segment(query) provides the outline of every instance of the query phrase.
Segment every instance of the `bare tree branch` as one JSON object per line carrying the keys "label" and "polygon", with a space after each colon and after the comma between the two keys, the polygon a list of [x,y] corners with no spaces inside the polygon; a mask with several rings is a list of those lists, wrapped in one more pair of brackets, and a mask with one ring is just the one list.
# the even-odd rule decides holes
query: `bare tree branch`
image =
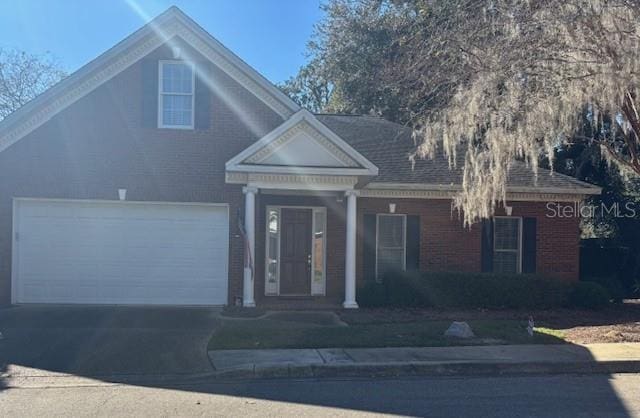
{"label": "bare tree branch", "polygon": [[57,63],[48,55],[38,56],[21,51],[0,49],[0,120],[7,116],[66,76]]}

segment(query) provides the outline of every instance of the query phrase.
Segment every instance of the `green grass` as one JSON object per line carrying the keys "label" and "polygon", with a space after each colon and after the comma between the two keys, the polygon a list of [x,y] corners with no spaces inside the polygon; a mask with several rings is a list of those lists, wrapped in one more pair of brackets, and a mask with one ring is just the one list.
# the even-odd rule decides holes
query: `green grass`
{"label": "green grass", "polygon": [[561,340],[565,340],[565,335],[562,331],[549,328],[541,327],[537,328],[535,328],[536,333],[538,334],[556,338]]}
{"label": "green grass", "polygon": [[529,337],[526,331],[526,322],[513,320],[480,320],[468,321],[477,338],[466,340],[444,337],[444,332],[452,321],[424,320],[409,322],[353,324],[349,326],[323,326],[314,324],[278,321],[270,319],[255,319],[257,320],[226,321],[216,330],[209,343],[209,349],[314,348],[338,347],[343,348],[370,347],[437,346],[496,344],[551,344],[564,342],[562,334],[550,329],[537,329],[534,337]]}

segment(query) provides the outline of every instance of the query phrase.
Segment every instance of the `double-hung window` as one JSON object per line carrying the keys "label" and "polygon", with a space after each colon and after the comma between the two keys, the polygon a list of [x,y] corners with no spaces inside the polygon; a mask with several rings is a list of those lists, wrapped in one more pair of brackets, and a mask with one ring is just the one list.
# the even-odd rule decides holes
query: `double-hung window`
{"label": "double-hung window", "polygon": [[192,129],[194,125],[194,93],[195,85],[194,68],[192,64],[182,61],[159,61],[159,98],[158,127],[165,128]]}
{"label": "double-hung window", "polygon": [[516,217],[495,217],[493,222],[494,226],[494,241],[493,264],[493,271],[497,273],[520,273],[522,270],[522,242],[521,238],[522,234],[522,218]]}
{"label": "double-hung window", "polygon": [[376,280],[380,281],[386,272],[406,270],[406,216],[397,214],[378,214],[377,219],[376,260]]}

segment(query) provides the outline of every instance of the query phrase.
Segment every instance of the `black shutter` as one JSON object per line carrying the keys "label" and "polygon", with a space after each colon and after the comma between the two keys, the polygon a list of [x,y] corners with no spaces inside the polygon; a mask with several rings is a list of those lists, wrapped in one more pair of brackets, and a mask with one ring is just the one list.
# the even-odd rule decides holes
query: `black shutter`
{"label": "black shutter", "polygon": [[531,274],[536,272],[536,235],[537,233],[536,218],[523,218],[523,225],[522,232],[523,230],[522,245],[523,245],[522,252],[522,272]]}
{"label": "black shutter", "polygon": [[410,215],[406,219],[406,271],[419,271],[420,241],[420,216]]}
{"label": "black shutter", "polygon": [[493,220],[491,219],[486,219],[482,221],[481,242],[481,272],[492,272],[493,270]]}
{"label": "black shutter", "polygon": [[377,219],[375,214],[365,214],[363,218],[363,275],[364,280],[371,281],[375,280],[376,252],[376,237]]}
{"label": "black shutter", "polygon": [[142,61],[141,68],[142,66],[142,126],[146,128],[158,128],[158,61],[148,59]]}
{"label": "black shutter", "polygon": [[209,62],[202,62],[197,65],[195,84],[195,108],[194,121],[195,129],[202,130],[206,130],[210,128],[211,124],[211,98],[209,85],[207,84],[211,82],[211,68]]}

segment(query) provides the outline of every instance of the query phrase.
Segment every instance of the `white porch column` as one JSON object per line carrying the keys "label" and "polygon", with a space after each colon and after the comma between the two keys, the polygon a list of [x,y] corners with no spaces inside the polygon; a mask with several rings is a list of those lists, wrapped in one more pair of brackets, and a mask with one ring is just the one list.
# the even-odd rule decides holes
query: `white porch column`
{"label": "white porch column", "polygon": [[255,246],[255,198],[258,188],[248,186],[243,188],[243,192],[245,195],[245,210],[244,225],[246,237],[245,248],[244,278],[243,279],[243,307],[255,307],[254,292]]}
{"label": "white porch column", "polygon": [[345,193],[347,199],[346,222],[346,235],[345,258],[345,299],[343,305],[344,308],[349,308],[354,309],[359,307],[356,301],[356,227],[357,191],[351,190]]}

